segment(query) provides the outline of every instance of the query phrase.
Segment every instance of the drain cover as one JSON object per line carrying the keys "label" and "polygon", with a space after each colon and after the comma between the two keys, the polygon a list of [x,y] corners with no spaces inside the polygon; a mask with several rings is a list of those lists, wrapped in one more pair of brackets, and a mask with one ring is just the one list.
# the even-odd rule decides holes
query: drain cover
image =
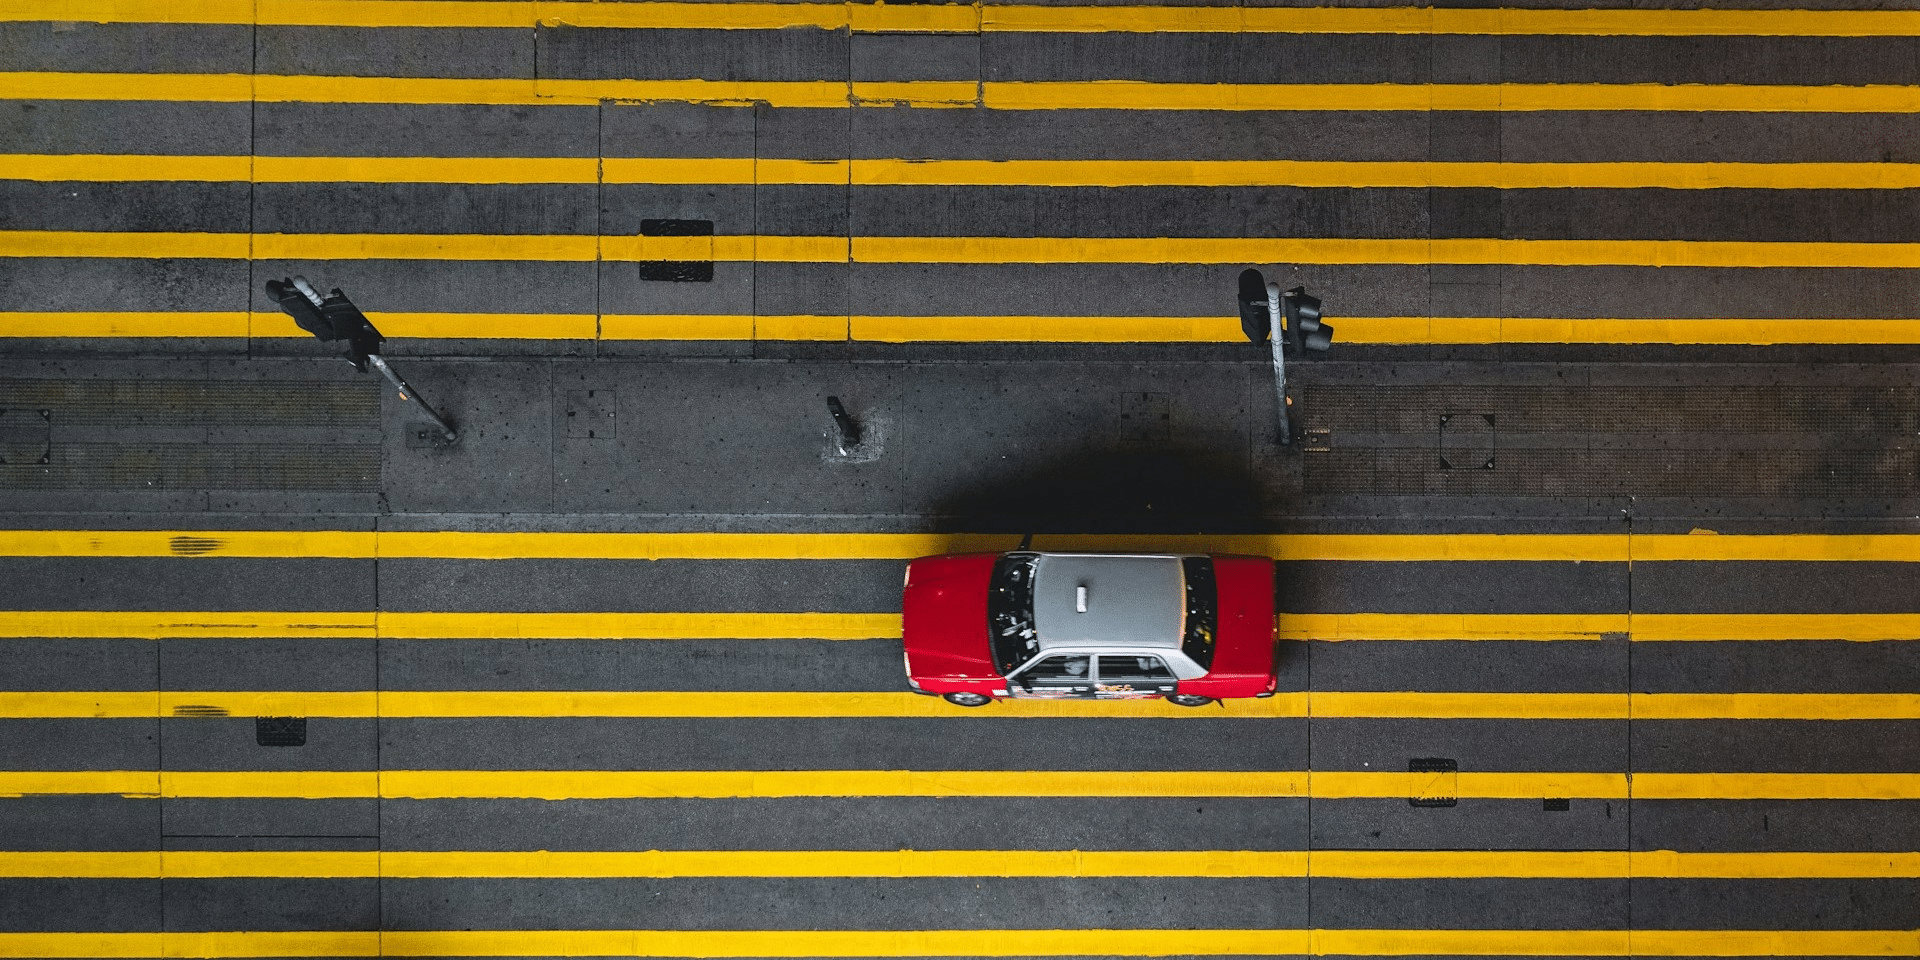
{"label": "drain cover", "polygon": [[264,747],[297,747],[304,746],[307,740],[307,717],[258,717],[256,721],[256,743]]}

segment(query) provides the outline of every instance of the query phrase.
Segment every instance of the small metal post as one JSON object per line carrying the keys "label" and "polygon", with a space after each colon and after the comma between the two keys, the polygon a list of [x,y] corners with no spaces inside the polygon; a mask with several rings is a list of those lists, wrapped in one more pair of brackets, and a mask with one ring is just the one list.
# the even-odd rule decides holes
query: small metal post
{"label": "small metal post", "polygon": [[419,406],[426,415],[441,429],[444,439],[450,443],[457,440],[457,431],[424,401],[387,363],[378,353],[367,354],[367,361],[391,382],[397,389],[402,400],[410,400]]}
{"label": "small metal post", "polygon": [[837,396],[829,396],[826,400],[829,411],[837,426],[839,437],[837,444],[840,453],[846,456],[848,448],[856,446],[860,443],[862,432],[860,426],[847,412]]}
{"label": "small metal post", "polygon": [[1278,404],[1278,441],[1282,446],[1291,444],[1291,435],[1283,355],[1283,317],[1280,288],[1277,282],[1268,282],[1266,286],[1270,319],[1270,343],[1275,376],[1276,393]]}

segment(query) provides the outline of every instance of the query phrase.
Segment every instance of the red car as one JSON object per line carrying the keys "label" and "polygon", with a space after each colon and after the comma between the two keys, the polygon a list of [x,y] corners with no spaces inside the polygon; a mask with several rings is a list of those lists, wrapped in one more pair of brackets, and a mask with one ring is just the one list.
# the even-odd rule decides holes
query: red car
{"label": "red car", "polygon": [[903,600],[903,629],[907,678],[912,689],[964,706],[980,706],[998,698],[1081,699],[1137,699],[1161,697],[1181,706],[1200,706],[1220,698],[1271,697],[1278,681],[1275,666],[1274,565],[1268,558],[1231,556],[1015,552],[1000,554],[964,554],[919,558],[908,565]]}

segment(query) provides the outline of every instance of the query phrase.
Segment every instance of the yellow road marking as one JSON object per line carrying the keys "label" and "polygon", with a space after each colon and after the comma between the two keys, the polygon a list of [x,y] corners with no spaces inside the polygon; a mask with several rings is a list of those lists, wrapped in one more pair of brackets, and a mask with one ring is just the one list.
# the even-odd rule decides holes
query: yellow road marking
{"label": "yellow road marking", "polygon": [[588,105],[605,99],[675,101],[799,108],[845,108],[865,103],[907,102],[1024,110],[1076,109],[1279,111],[1610,111],[1904,113],[1920,112],[1920,87],[1885,85],[1856,86],[1599,84],[1246,84],[1158,83],[1113,80],[1017,83],[775,81],[478,79],[213,74],[0,72],[0,98],[9,99],[537,105]]}
{"label": "yellow road marking", "polygon": [[43,257],[334,259],[513,260],[552,262],[629,261],[690,258],[723,261],[907,263],[1200,263],[1285,262],[1335,264],[1494,264],[1567,266],[1920,268],[1920,244],[1772,241],[1247,238],[928,237],[811,237],[737,236],[670,238],[569,235],[373,234],[202,234],[107,232],[0,231],[0,256]]}
{"label": "yellow road marking", "polygon": [[1161,6],[890,5],[875,3],[608,3],[508,0],[439,3],[434,0],[257,0],[49,0],[0,12],[0,20],[242,24],[371,27],[529,27],[535,24],[612,28],[767,30],[795,27],[926,32],[1157,32],[1336,33],[1644,36],[1907,36],[1920,33],[1920,18],[1911,11],[1795,10],[1587,10],[1379,8],[1292,8]]}
{"label": "yellow road marking", "polygon": [[1444,930],[1122,929],[1010,930],[963,929],[957,930],[443,930],[364,932],[65,933],[0,933],[0,955],[56,958],[480,956],[771,957],[950,957],[988,955],[1067,956],[1113,953],[1118,944],[1126,956],[1225,955],[1693,956],[1712,957],[1803,956],[1913,956],[1920,952],[1920,933],[1912,930]]}
{"label": "yellow road marking", "polygon": [[[1387,771],[930,771],[877,770],[728,771],[484,770],[388,770],[376,771],[8,771],[0,772],[0,796],[55,794],[117,794],[142,797],[379,798],[393,799],[512,798],[555,800],[653,798],[912,797],[1238,797],[1341,799],[1400,798],[1419,795],[1430,788],[1434,774]],[[1449,789],[1458,798],[1536,800],[1541,798],[1779,800],[1832,799],[1920,800],[1920,773],[1636,773],[1463,771],[1449,778]]]}
{"label": "yellow road marking", "polygon": [[[1243,337],[1236,317],[832,316],[514,314],[369,312],[389,336],[447,338],[626,340],[848,340],[899,343],[932,342],[1237,342]],[[1340,317],[1344,342],[1391,344],[1599,343],[1611,344],[1764,344],[1805,343],[1920,344],[1920,319],[1837,318],[1810,323],[1799,319],[1599,319],[1408,317]],[[0,312],[0,337],[307,337],[284,314],[203,312]]]}
{"label": "yellow road marking", "polygon": [[1289,692],[1266,699],[1234,700],[1204,711],[1174,707],[1157,700],[1102,702],[1008,700],[987,710],[963,711],[935,698],[903,692],[818,693],[721,691],[628,692],[555,690],[551,691],[368,691],[351,692],[255,691],[33,691],[0,693],[0,717],[18,719],[63,718],[140,718],[184,716],[435,717],[905,717],[1005,719],[1056,717],[1208,719],[1237,718],[1628,719],[1920,720],[1920,694],[1692,693],[1645,693]]}
{"label": "yellow road marking", "polygon": [[1892,852],[1699,853],[1667,851],[1384,851],[1358,850],[1270,851],[884,850],[500,851],[386,851],[0,851],[0,878],[332,878],[919,877],[1317,877],[1365,879],[1469,878],[1920,878],[1920,854]]}
{"label": "yellow road marking", "polygon": [[[514,559],[899,560],[951,552],[997,552],[1018,546],[1015,535],[827,532],[809,533],[606,533],[427,531],[118,530],[48,530],[0,529],[0,556],[213,557]],[[1920,562],[1920,534],[1661,535],[1657,534],[1442,534],[1038,535],[1034,546],[1051,550],[1161,550],[1262,555],[1285,561],[1553,561],[1596,562],[1653,561],[1767,561]]]}
{"label": "yellow road marking", "polygon": [[[901,617],[895,613],[816,613],[673,612],[669,613],[438,612],[46,611],[0,611],[0,637],[75,638],[272,637],[381,637],[397,639],[773,639],[796,638],[839,640],[899,638]],[[1290,640],[1600,640],[1614,634],[1637,642],[1680,641],[1818,640],[1881,641],[1920,639],[1920,614],[1458,614],[1282,613],[1277,617],[1277,637]]]}
{"label": "yellow road marking", "polygon": [[46,181],[119,181],[464,183],[768,184],[1154,187],[1158,186],[1388,188],[1427,188],[1902,189],[1920,187],[1920,163],[1780,163],[1316,161],[1260,160],[1025,160],[907,159],[799,160],[736,158],[331,157],[0,154],[0,169],[10,179]]}

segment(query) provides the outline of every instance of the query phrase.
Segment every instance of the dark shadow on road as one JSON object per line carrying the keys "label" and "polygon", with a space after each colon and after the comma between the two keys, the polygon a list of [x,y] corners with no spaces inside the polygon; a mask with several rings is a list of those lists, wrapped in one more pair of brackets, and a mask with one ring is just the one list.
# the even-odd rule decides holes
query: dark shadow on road
{"label": "dark shadow on road", "polygon": [[1123,533],[1202,534],[1248,533],[1260,530],[1263,507],[1257,482],[1247,467],[1245,452],[1126,443],[1083,448],[1014,468],[1002,476],[957,489],[936,504],[934,512],[942,529],[953,532],[1035,534]]}

